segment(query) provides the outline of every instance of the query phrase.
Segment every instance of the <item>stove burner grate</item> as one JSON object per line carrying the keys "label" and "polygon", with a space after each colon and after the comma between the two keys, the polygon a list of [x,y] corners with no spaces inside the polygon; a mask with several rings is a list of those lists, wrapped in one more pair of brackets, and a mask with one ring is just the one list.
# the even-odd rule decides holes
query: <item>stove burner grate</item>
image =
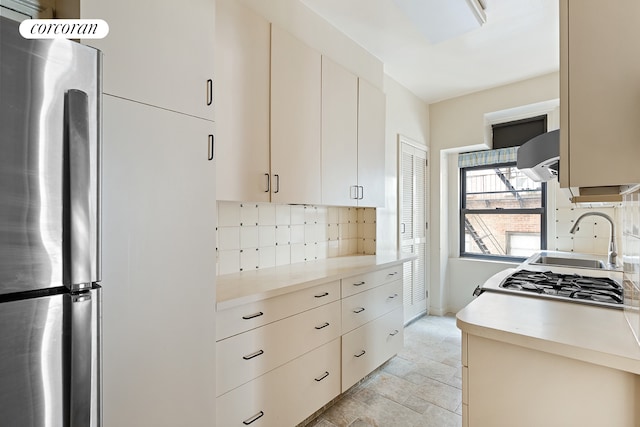
{"label": "stove burner grate", "polygon": [[623,304],[623,291],[622,286],[612,279],[604,277],[591,277],[574,274],[565,274],[550,272],[537,272],[525,270],[519,270],[507,277],[499,286],[505,289],[526,292],[530,294],[546,295],[576,300],[589,301],[612,304]]}

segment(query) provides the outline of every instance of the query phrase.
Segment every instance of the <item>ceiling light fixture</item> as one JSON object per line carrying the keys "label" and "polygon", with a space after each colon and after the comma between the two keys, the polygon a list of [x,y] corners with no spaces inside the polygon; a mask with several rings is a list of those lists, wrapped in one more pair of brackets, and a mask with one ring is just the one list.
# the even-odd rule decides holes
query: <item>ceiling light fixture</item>
{"label": "ceiling light fixture", "polygon": [[486,0],[392,0],[427,39],[434,44],[457,37],[460,35],[479,28],[486,22]]}

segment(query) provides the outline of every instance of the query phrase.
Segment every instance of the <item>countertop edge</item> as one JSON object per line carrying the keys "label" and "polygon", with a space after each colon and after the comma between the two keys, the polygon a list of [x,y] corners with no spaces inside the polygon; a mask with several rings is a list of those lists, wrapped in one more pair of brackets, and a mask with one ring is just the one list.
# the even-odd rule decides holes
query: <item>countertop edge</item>
{"label": "countertop edge", "polygon": [[[456,314],[456,326],[464,332],[481,337],[540,351],[640,375],[640,349],[622,310],[608,308],[585,306],[579,304],[492,292],[484,292]],[[575,324],[565,322],[568,317],[583,325],[576,330]],[[607,331],[619,331],[613,335]]]}
{"label": "countertop edge", "polygon": [[[374,269],[379,269],[393,266],[417,259],[417,255],[398,253],[381,256],[373,255],[358,255],[332,258],[289,265],[244,273],[238,273],[217,277],[217,287],[219,292],[221,287],[238,286],[234,295],[221,299],[219,295],[216,304],[217,311],[229,309],[238,306],[259,301],[308,288],[325,283],[368,272]],[[280,283],[262,290],[252,291],[250,283],[261,279],[261,275],[266,280],[277,278]],[[302,279],[294,278],[299,274],[305,274],[303,270],[309,267],[319,267],[320,272],[310,273],[308,278]],[[349,265],[349,261],[353,261],[354,265]]]}
{"label": "countertop edge", "polygon": [[563,343],[555,342],[541,338],[516,333],[466,322],[457,316],[456,321],[457,327],[464,332],[477,336],[551,354],[557,355],[580,361],[640,375],[640,360],[586,348]]}

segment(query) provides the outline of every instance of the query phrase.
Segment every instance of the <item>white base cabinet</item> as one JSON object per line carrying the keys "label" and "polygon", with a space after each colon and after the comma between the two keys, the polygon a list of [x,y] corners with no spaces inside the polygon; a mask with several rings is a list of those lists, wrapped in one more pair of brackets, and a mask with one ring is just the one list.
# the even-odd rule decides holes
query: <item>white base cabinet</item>
{"label": "white base cabinet", "polygon": [[633,374],[548,353],[463,333],[462,343],[463,383],[463,427],[510,427],[516,425],[520,427],[557,426],[568,427],[599,427],[604,426],[637,427],[637,409],[640,380]]}
{"label": "white base cabinet", "polygon": [[217,315],[218,326],[216,363],[217,383],[217,426],[257,426],[294,427],[396,354],[403,347],[402,263],[387,268],[375,268],[363,273],[324,283],[304,289],[241,305],[219,308]]}
{"label": "white base cabinet", "polygon": [[404,339],[403,330],[403,314],[402,307],[376,319],[350,332],[342,337],[342,392],[346,391],[357,382],[394,355],[402,348]]}

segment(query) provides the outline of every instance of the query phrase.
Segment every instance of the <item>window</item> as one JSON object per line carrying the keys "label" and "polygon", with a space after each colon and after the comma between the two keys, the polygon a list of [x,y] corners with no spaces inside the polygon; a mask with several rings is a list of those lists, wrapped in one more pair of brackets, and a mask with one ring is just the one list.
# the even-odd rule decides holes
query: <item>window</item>
{"label": "window", "polygon": [[515,162],[461,168],[460,256],[470,256],[519,260],[527,257],[535,252],[546,248],[546,184],[533,181],[515,167]]}

